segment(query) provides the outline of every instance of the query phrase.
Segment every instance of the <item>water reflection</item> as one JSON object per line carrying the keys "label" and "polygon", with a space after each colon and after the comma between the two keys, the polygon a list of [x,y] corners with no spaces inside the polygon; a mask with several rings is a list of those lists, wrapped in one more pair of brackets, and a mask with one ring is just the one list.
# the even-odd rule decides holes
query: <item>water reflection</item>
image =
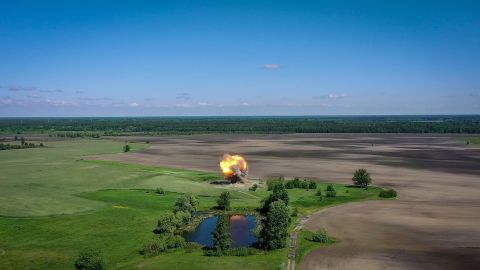
{"label": "water reflection", "polygon": [[[251,215],[232,215],[229,220],[231,237],[233,242],[231,247],[243,247],[250,246],[256,242],[257,238],[253,235],[252,231],[256,225],[256,220],[255,216]],[[205,246],[209,247],[213,246],[212,233],[214,231],[216,224],[218,220],[218,216],[213,216],[203,220],[198,226],[195,231],[189,233],[185,235],[186,241],[191,242],[196,242]]]}

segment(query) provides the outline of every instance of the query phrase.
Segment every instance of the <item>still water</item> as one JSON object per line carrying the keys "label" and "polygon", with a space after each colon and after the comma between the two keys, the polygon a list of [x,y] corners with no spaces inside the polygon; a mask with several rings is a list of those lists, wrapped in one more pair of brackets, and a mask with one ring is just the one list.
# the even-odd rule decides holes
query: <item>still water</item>
{"label": "still water", "polygon": [[[232,215],[229,220],[231,237],[233,242],[231,247],[248,247],[257,242],[257,238],[253,235],[252,231],[256,225],[256,220],[255,216],[251,215]],[[185,235],[186,242],[195,242],[205,246],[209,247],[213,246],[212,233],[214,230],[219,217],[217,216],[213,216],[203,220],[197,227],[196,230],[189,233]]]}

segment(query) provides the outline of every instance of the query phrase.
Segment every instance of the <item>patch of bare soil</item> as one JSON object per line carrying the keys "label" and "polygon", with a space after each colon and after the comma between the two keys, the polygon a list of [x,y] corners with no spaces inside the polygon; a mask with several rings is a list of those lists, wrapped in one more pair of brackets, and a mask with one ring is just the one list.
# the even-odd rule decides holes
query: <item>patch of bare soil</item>
{"label": "patch of bare soil", "polygon": [[323,227],[333,236],[339,240],[337,244],[314,251],[305,257],[300,269],[479,269],[480,261],[480,145],[465,145],[459,137],[435,135],[309,134],[292,135],[213,135],[157,137],[134,137],[114,138],[123,141],[149,141],[152,147],[140,152],[91,157],[95,159],[106,159],[146,164],[218,171],[218,164],[224,153],[238,153],[244,155],[249,163],[250,177],[255,178],[283,175],[289,177],[307,177],[329,182],[350,183],[353,171],[361,166],[370,170],[375,185],[395,188],[399,194],[399,199],[346,204],[327,209],[315,214],[304,225],[313,231]]}

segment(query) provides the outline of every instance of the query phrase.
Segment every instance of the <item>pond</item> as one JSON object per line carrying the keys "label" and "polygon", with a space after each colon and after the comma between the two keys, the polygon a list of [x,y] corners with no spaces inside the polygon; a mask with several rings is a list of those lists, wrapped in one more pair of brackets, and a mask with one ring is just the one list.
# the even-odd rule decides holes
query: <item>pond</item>
{"label": "pond", "polygon": [[[252,215],[233,215],[229,218],[231,238],[233,242],[231,247],[247,247],[252,245],[257,242],[257,238],[253,235],[252,231],[256,225],[256,217]],[[215,215],[205,219],[199,224],[195,230],[185,235],[186,242],[195,242],[205,246],[211,247],[213,246],[212,233],[214,230],[219,217],[220,216]]]}

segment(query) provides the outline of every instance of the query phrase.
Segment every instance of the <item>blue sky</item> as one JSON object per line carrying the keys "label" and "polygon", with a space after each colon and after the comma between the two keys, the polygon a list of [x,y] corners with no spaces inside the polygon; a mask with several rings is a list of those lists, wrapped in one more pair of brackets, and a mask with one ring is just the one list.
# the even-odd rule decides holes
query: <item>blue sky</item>
{"label": "blue sky", "polygon": [[374,114],[480,114],[480,1],[474,1],[242,1],[0,1],[0,116],[153,116],[176,115],[341,115]]}

